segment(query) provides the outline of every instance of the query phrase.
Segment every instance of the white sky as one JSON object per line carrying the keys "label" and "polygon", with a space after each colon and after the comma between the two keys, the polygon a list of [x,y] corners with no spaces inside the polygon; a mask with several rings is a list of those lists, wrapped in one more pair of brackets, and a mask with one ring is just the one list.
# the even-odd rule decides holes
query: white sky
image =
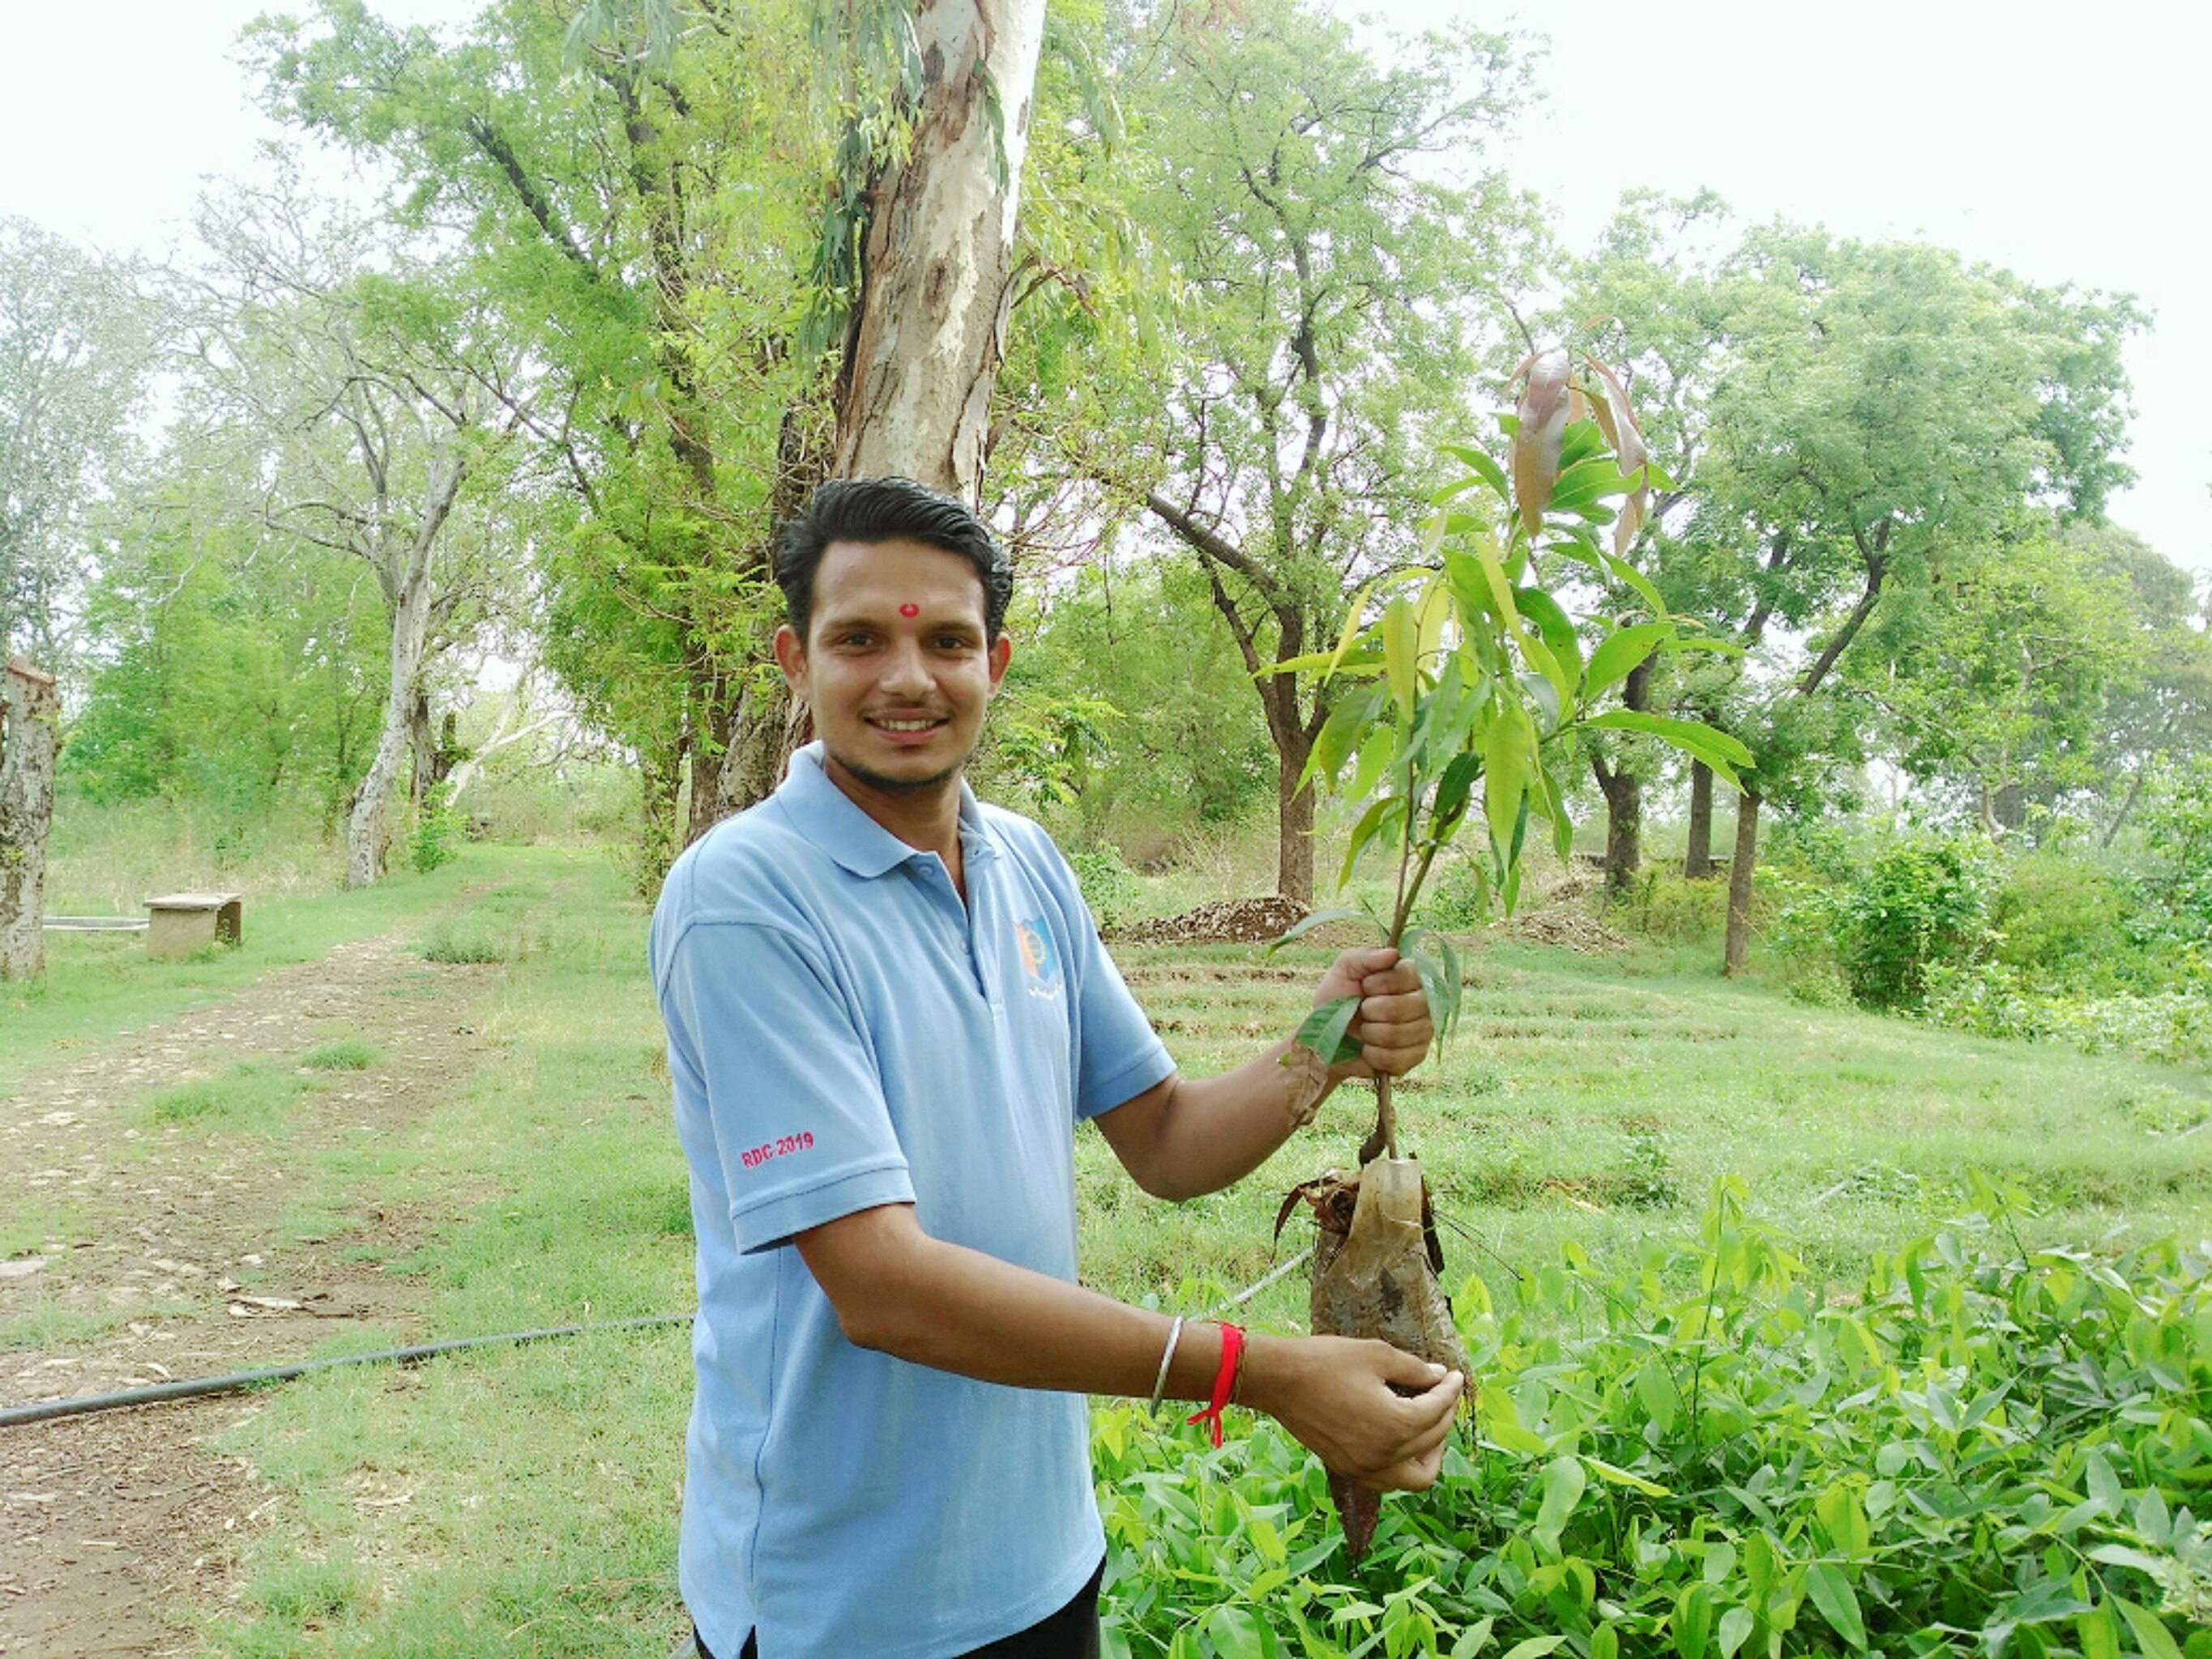
{"label": "white sky", "polygon": [[[1407,27],[1438,23],[1452,14],[1553,39],[1538,79],[1547,97],[1525,119],[1506,159],[1515,178],[1552,199],[1568,242],[1585,246],[1624,188],[1644,185],[1681,195],[1710,185],[1747,219],[1784,216],[1856,237],[1923,237],[2044,283],[2134,293],[2156,319],[2128,353],[2137,410],[2130,457],[2142,480],[2113,502],[2113,516],[2182,563],[2212,570],[2212,429],[2203,386],[2212,375],[2212,305],[2202,272],[2212,239],[2204,224],[2204,164],[2212,158],[2212,8],[2186,0],[1854,0],[1847,7],[1790,0],[1580,0],[1514,19],[1498,9],[1379,0],[1379,9]],[[201,178],[250,171],[258,139],[268,135],[231,52],[239,27],[267,6],[252,0],[107,0],[87,15],[47,0],[0,0],[0,216],[17,214],[81,242],[156,252],[183,240]],[[379,10],[398,21],[456,20],[474,10],[473,0],[380,0]]]}

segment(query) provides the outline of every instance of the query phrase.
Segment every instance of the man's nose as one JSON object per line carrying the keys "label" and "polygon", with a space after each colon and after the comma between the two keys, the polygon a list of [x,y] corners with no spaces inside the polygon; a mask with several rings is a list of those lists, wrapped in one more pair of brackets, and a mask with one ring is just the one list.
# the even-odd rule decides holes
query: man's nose
{"label": "man's nose", "polygon": [[880,684],[886,691],[927,693],[933,684],[921,642],[914,640],[895,641],[889,653]]}

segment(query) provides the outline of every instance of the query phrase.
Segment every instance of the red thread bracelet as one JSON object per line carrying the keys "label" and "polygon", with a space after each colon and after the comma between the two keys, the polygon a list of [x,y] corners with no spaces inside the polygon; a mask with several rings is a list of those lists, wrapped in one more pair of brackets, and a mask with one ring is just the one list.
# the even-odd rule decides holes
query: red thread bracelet
{"label": "red thread bracelet", "polygon": [[1223,1444],[1223,1413],[1241,1376],[1241,1358],[1246,1334],[1241,1328],[1224,1322],[1220,1327],[1221,1337],[1220,1357],[1208,1407],[1188,1418],[1188,1424],[1207,1425],[1212,1447],[1218,1448]]}

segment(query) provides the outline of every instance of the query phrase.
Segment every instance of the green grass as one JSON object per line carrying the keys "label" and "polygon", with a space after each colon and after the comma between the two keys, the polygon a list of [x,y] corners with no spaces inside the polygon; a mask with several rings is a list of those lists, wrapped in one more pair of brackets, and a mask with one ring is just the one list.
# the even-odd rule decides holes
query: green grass
{"label": "green grass", "polygon": [[320,1045],[301,1056],[301,1065],[308,1069],[324,1071],[367,1071],[384,1063],[383,1053],[369,1042],[356,1036],[339,1038]]}
{"label": "green grass", "polygon": [[[1647,1241],[1686,1241],[1716,1176],[1743,1176],[1757,1213],[1802,1243],[1814,1272],[1843,1273],[1963,1208],[1969,1167],[2031,1193],[2046,1239],[2212,1234],[2207,1135],[2181,1138],[2212,1106],[2202,1074],[1961,1036],[1844,1010],[1802,1006],[1777,986],[1717,981],[1702,950],[1650,948],[1605,962],[1534,947],[1488,944],[1472,951],[1462,1030],[1404,1089],[1401,1121],[1437,1190],[1454,1281],[1539,1273],[1571,1240],[1607,1267],[1635,1261]],[[331,1374],[271,1393],[220,1448],[252,1461],[280,1498],[246,1547],[242,1599],[203,1613],[210,1654],[665,1654],[681,1629],[672,1566],[690,1364],[682,1330],[481,1351],[411,1369]],[[342,1134],[318,1152],[283,1224],[295,1236],[337,1237],[373,1204],[406,1204],[444,1219],[419,1249],[354,1250],[413,1286],[428,1335],[459,1335],[686,1310],[692,1298],[686,1180],[670,1125],[659,1029],[642,970],[645,908],[626,895],[615,861],[567,850],[469,848],[454,867],[307,909],[285,949],[395,927],[422,944],[483,939],[497,947],[469,1018],[489,1054],[404,1134]],[[1110,1293],[1202,1314],[1304,1243],[1294,1222],[1279,1254],[1269,1237],[1278,1200],[1292,1182],[1352,1160],[1371,1108],[1356,1085],[1333,1097],[1320,1122],[1233,1192],[1176,1206],[1138,1194],[1094,1133],[1077,1140],[1086,1279]],[[1116,955],[1183,1066],[1198,1075],[1233,1064],[1297,1021],[1324,953],[1124,947]],[[191,1120],[193,1133],[243,1146],[283,1112],[281,1089],[313,1081],[275,1069],[240,1079]],[[105,1034],[100,1021],[187,988],[110,985],[68,1030]],[[1305,1316],[1297,1274],[1248,1308],[1255,1322],[1289,1329]],[[345,1346],[379,1346],[399,1333],[356,1329]],[[24,1047],[0,1033],[0,1060]]]}
{"label": "green grass", "polygon": [[216,1077],[186,1082],[157,1091],[137,1104],[131,1113],[149,1127],[174,1124],[222,1128],[237,1133],[274,1134],[285,1127],[289,1109],[296,1097],[316,1088],[315,1083],[265,1060],[236,1062]]}

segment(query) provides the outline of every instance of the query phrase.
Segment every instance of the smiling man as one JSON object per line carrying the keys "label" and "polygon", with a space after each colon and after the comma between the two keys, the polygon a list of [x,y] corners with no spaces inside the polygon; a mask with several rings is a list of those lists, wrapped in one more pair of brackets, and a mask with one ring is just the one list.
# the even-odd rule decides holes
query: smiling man
{"label": "smiling man", "polygon": [[1425,1053],[1432,1030],[1416,975],[1386,949],[1346,951],[1322,975],[1316,998],[1358,995],[1361,1059],[1328,1070],[1283,1042],[1214,1079],[1182,1078],[1107,957],[1066,865],[1036,824],[977,800],[961,779],[1012,651],[1002,628],[1012,580],[1003,550],[964,506],[902,479],[827,483],[786,531],[775,568],[789,613],[775,654],[818,733],[773,798],[705,836],[672,869],[653,920],[651,954],[692,1188],[699,1299],[679,1571],[702,1654],[723,1659],[1071,1659],[1096,1653],[1103,1541],[1088,1469],[1086,1394],[1206,1401],[1212,1423],[1230,1401],[1272,1413],[1331,1468],[1386,1489],[1430,1484],[1464,1380],[1379,1342],[1255,1335],[1133,1309],[1078,1284],[1073,1135],[1089,1119],[1142,1189],[1173,1200],[1219,1189],[1260,1164],[1344,1078],[1406,1071]]}

